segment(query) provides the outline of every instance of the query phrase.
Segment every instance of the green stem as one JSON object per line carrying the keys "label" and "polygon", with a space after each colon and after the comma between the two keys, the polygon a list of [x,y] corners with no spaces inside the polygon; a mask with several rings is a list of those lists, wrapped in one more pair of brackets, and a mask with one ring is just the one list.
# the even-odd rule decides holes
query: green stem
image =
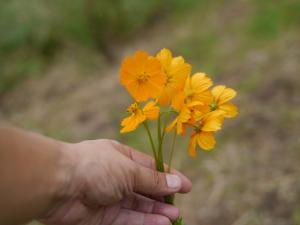
{"label": "green stem", "polygon": [[177,135],[176,132],[176,130],[174,130],[173,139],[172,138],[172,143],[170,151],[168,166],[168,172],[170,172],[172,164],[174,149]]}
{"label": "green stem", "polygon": [[166,111],[162,111],[160,114],[162,115],[168,113],[177,113],[177,111],[173,110],[169,109],[171,110]]}
{"label": "green stem", "polygon": [[148,125],[146,121],[143,123],[143,124],[146,130],[151,144],[153,155],[155,159],[155,160],[157,164],[157,154],[155,148],[155,147],[151,133]]}
{"label": "green stem", "polygon": [[160,172],[164,172],[164,166],[163,153],[162,148],[163,140],[161,132],[161,116],[159,115],[157,122],[157,131],[158,147],[157,157],[158,159],[157,168]]}
{"label": "green stem", "polygon": [[[158,132],[158,151],[157,155],[158,159],[157,167],[158,171],[163,172],[164,172],[164,166],[163,153],[162,149],[163,147],[163,143],[166,132],[166,127],[169,120],[171,116],[171,114],[175,111],[170,110],[169,111],[161,113],[158,119],[158,128],[157,126]],[[166,113],[166,116],[163,127],[163,129],[161,132],[161,116],[164,114],[162,113]]]}
{"label": "green stem", "polygon": [[163,142],[164,138],[166,132],[166,128],[170,118],[172,114],[173,113],[177,111],[172,110],[168,110],[170,111],[164,112],[167,113],[164,123],[162,136],[162,140]]}
{"label": "green stem", "polygon": [[[172,143],[169,156],[168,167],[168,171],[167,171],[169,174],[171,169],[173,156],[175,144],[177,135],[176,136],[176,131],[175,129],[172,141]],[[165,196],[164,199],[166,203],[171,204],[173,205],[174,203],[174,195],[169,195],[171,196]]]}
{"label": "green stem", "polygon": [[161,127],[161,116],[159,115],[157,122],[157,132],[158,148],[158,155],[161,155],[162,149],[162,142]]}
{"label": "green stem", "polygon": [[[157,170],[161,172],[164,172],[164,164],[162,150],[163,141],[164,139],[166,126],[168,121],[170,117],[171,112],[170,112],[167,117],[163,128],[163,133],[161,133],[161,129],[160,118],[159,116],[158,123],[158,135],[157,133],[158,139],[158,152],[156,152],[156,151],[153,139],[148,125],[146,121],[143,124],[147,132],[151,145],[156,164]],[[176,136],[176,131],[174,131],[173,141],[172,142],[171,153],[169,159],[169,168],[171,168],[171,164],[173,156],[174,149]],[[166,196],[164,197],[164,201],[169,204],[174,204],[174,195],[169,195],[171,196]],[[184,225],[182,219],[176,219],[178,220],[172,222],[172,225]]]}

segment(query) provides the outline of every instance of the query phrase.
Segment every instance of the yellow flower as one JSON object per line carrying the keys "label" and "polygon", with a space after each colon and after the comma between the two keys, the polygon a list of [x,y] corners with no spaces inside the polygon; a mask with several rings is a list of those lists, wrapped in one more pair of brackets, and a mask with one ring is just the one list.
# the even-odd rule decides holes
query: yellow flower
{"label": "yellow flower", "polygon": [[178,135],[180,135],[184,134],[185,130],[184,124],[188,122],[191,117],[191,112],[189,108],[185,105],[183,105],[179,112],[177,116],[166,129],[168,132],[171,131],[176,125],[176,131]]}
{"label": "yellow flower", "polygon": [[182,90],[185,84],[186,78],[190,75],[191,71],[191,65],[190,65],[186,63],[185,62],[184,58],[180,56],[176,57],[173,58],[171,51],[169,49],[163,48],[156,56],[156,57],[160,62],[162,66],[163,70],[166,75],[166,81],[162,92],[158,99],[160,103],[160,104],[165,105],[171,102],[172,100],[174,95],[178,92]]}
{"label": "yellow flower", "polygon": [[224,112],[224,117],[231,118],[235,117],[238,113],[238,111],[237,107],[233,104],[229,102],[230,100],[236,96],[236,91],[230,88],[226,88],[226,86],[221,85],[217,85],[219,86],[216,86],[212,89],[213,101],[210,105],[212,111],[216,110],[220,110]]}
{"label": "yellow flower", "polygon": [[144,106],[143,111],[143,112],[146,117],[146,119],[153,120],[157,119],[159,115],[160,109],[157,105],[156,107],[157,102],[155,101],[150,101]]}
{"label": "yellow flower", "polygon": [[187,102],[198,102],[207,103],[211,102],[212,95],[208,88],[212,86],[213,83],[211,79],[204,73],[195,73],[191,78],[187,79],[187,80],[184,91],[185,93]]}
{"label": "yellow flower", "polygon": [[122,64],[120,71],[120,78],[122,85],[124,85],[133,98],[138,102],[144,101],[150,98],[155,98],[160,95],[166,81],[166,77],[162,69],[160,62],[156,58],[149,56],[147,52],[141,51],[137,51],[134,55],[125,59]]}
{"label": "yellow flower", "polygon": [[197,73],[192,76],[187,78],[183,92],[182,92],[176,96],[172,104],[172,106],[176,109],[180,108],[183,103],[190,105],[202,105],[209,104],[212,100],[212,95],[210,90],[207,89],[213,85],[212,80],[208,77],[207,77],[205,73]]}
{"label": "yellow flower", "polygon": [[160,109],[159,108],[154,101],[149,101],[144,107],[143,109],[140,108],[138,103],[134,103],[129,106],[127,110],[127,111],[132,114],[128,117],[122,120],[121,125],[123,127],[120,132],[125,133],[130,132],[134,130],[142,123],[146,120],[148,119],[150,120],[154,120],[158,118]]}
{"label": "yellow flower", "polygon": [[191,136],[188,149],[189,153],[192,157],[196,157],[196,144],[198,144],[201,148],[205,150],[209,150],[213,149],[216,143],[216,141],[214,137],[214,133],[219,130],[220,130],[223,123],[224,117],[224,113],[220,111],[214,111],[203,115],[199,114],[199,118],[196,118],[196,122],[193,126],[194,129]]}
{"label": "yellow flower", "polygon": [[208,132],[202,131],[200,132],[193,132],[193,134],[192,134],[189,142],[189,146],[188,151],[189,149],[189,155],[193,157],[196,157],[196,144],[198,144],[202,149],[206,150],[210,150],[215,147],[216,141],[214,136],[214,132]]}

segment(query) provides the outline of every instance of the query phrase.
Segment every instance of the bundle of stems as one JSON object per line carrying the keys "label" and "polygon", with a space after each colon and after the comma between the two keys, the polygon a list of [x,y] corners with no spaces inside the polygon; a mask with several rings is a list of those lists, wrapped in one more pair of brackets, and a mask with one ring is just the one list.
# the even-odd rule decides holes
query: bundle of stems
{"label": "bundle of stems", "polygon": [[[166,135],[166,127],[171,115],[174,111],[170,110],[165,112],[161,112],[157,120],[157,144],[155,145],[153,137],[150,128],[146,120],[143,124],[148,136],[151,146],[153,156],[155,160],[156,166],[157,171],[170,173],[170,172],[172,165],[173,158],[176,140],[177,135],[176,134],[176,130],[172,131],[174,132],[169,150],[168,161],[167,167],[165,167],[164,160],[164,142]],[[174,195],[170,195],[168,196],[164,196],[164,201],[165,203],[174,205],[174,201],[175,197]],[[172,225],[184,225],[182,218],[180,218],[175,221],[172,222]],[[162,126],[161,121],[164,116],[164,121]]]}

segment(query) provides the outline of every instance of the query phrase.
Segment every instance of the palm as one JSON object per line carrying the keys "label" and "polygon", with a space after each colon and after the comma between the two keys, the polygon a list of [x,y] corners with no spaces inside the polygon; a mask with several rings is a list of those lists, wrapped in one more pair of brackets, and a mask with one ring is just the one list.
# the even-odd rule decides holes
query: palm
{"label": "palm", "polygon": [[118,216],[121,208],[120,202],[113,205],[105,207],[101,206],[98,207],[94,206],[89,206],[81,201],[77,200],[69,200],[54,210],[43,222],[48,225],[67,225],[71,224],[78,225],[82,224],[89,225],[99,224],[108,225],[113,224],[113,219]]}
{"label": "palm", "polygon": [[170,209],[171,206],[165,204],[139,195],[134,194],[134,195],[129,196],[118,202],[108,206],[102,206],[90,205],[83,200],[76,199],[67,201],[56,207],[55,207],[43,221],[46,225],[84,225],[131,225],[139,224],[152,225],[160,224],[165,225],[171,224],[167,218],[176,219],[178,214],[174,208]]}

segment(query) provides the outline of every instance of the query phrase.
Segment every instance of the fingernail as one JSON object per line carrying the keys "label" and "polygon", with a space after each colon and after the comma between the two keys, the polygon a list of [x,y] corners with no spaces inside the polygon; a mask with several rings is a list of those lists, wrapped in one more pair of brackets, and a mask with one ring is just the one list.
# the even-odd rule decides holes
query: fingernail
{"label": "fingernail", "polygon": [[180,187],[181,185],[181,180],[177,175],[167,174],[166,176],[167,184],[169,188],[176,189]]}

